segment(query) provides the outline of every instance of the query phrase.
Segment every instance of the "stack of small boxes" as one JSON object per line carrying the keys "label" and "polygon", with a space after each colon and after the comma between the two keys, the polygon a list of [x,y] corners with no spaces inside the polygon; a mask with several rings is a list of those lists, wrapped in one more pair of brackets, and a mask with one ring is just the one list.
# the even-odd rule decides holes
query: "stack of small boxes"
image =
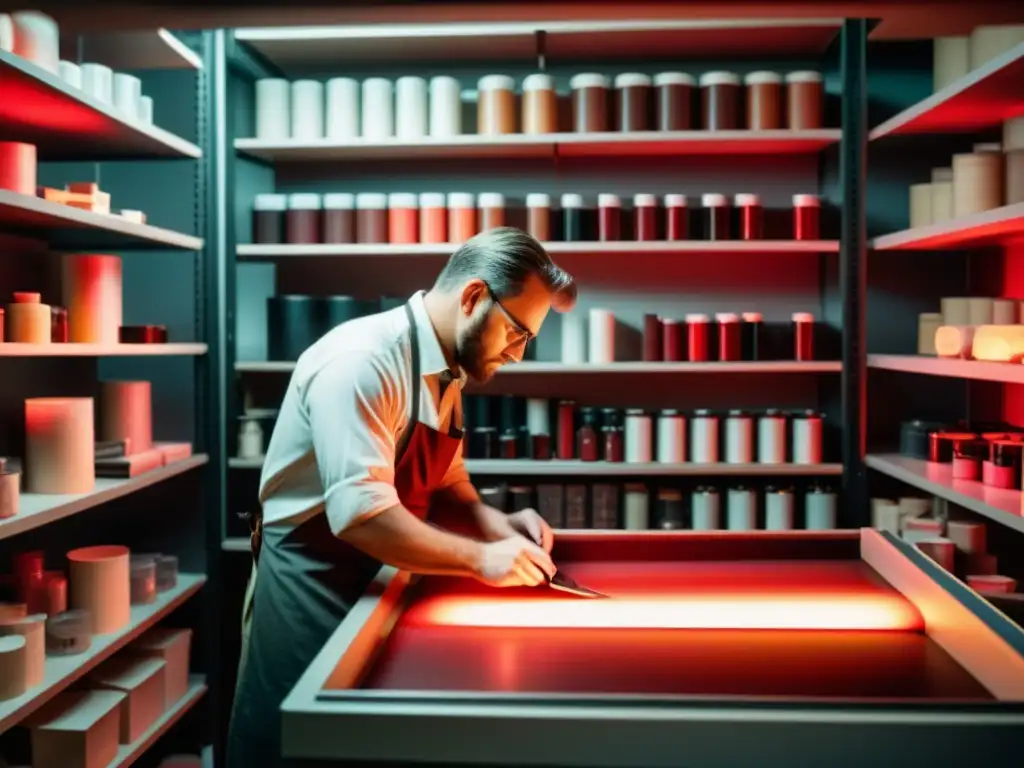
{"label": "stack of small boxes", "polygon": [[[64,189],[45,187],[39,188],[39,196],[48,201],[57,203],[103,215],[111,215],[111,197],[110,193],[102,191],[97,183],[89,182],[73,182],[66,185]],[[128,221],[139,224],[146,224],[146,215],[140,210],[122,210],[115,214]]]}

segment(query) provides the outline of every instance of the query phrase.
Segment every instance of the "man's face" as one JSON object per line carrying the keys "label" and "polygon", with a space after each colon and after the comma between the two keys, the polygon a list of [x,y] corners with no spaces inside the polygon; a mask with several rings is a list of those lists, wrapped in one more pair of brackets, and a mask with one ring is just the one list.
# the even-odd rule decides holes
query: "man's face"
{"label": "man's face", "polygon": [[468,282],[462,292],[456,338],[456,361],[472,380],[479,383],[487,382],[502,365],[521,360],[527,341],[538,333],[551,306],[550,295],[540,280],[532,275],[527,279],[521,294],[496,301],[483,281],[475,279]]}

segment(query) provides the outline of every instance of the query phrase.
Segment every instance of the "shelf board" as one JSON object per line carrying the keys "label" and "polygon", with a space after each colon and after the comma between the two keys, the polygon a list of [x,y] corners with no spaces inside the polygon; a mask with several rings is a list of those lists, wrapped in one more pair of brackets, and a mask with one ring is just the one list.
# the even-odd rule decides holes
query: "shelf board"
{"label": "shelf board", "polygon": [[[733,254],[782,254],[839,252],[839,241],[792,241],[788,240],[724,241],[687,240],[683,241],[619,242],[550,242],[543,245],[551,255],[636,255]],[[247,244],[237,246],[237,257],[250,260],[282,258],[317,257],[373,258],[384,257],[449,257],[458,244],[351,244],[281,245]]]}
{"label": "shelf board", "polygon": [[[540,461],[527,459],[517,460],[495,460],[465,459],[465,465],[470,474],[529,476],[689,476],[696,475],[719,476],[811,476],[838,475],[842,473],[842,464],[822,464],[808,465],[786,464],[779,465],[759,464],[706,464],[684,463],[680,464],[642,463],[637,464],[556,460]],[[228,466],[235,469],[262,469],[264,459],[249,459],[229,458]]]}
{"label": "shelf board", "polygon": [[0,539],[4,539],[79,513],[133,493],[206,464],[208,460],[207,454],[199,454],[129,479],[97,478],[94,491],[82,494],[42,494],[22,493],[19,500],[19,511],[17,515],[0,520]]}
{"label": "shelf board", "polygon": [[0,50],[0,138],[7,141],[23,141],[36,145],[40,161],[89,161],[123,159],[201,158],[201,148],[158,127],[127,119],[111,106],[104,104],[65,82],[58,76],[12,53]]}
{"label": "shelf board", "polygon": [[157,227],[128,221],[119,216],[94,213],[40,198],[0,189],[0,226],[6,234],[18,234],[45,239],[55,249],[75,250],[178,249],[196,251],[203,247],[203,239]]}
{"label": "shelf board", "polygon": [[138,30],[111,33],[90,33],[79,36],[66,36],[62,42],[62,58],[66,60],[99,63],[118,71],[183,69],[196,70],[203,69],[202,58],[165,28]]}
{"label": "shelf board", "polygon": [[410,24],[241,28],[235,30],[235,39],[246,44],[286,72],[323,71],[324,66],[349,62],[506,61],[521,59],[535,60],[537,33],[545,32],[545,53],[549,62],[587,61],[641,57],[646,59],[677,58],[682,50],[691,58],[719,58],[731,52],[741,53],[746,58],[820,56],[836,37],[843,21],[836,19],[805,19],[769,18],[765,19],[722,19],[607,21],[536,21],[514,22]]}
{"label": "shelf board", "polygon": [[996,126],[1008,119],[1024,114],[1024,101],[1020,97],[1020,84],[1024,76],[1024,44],[1019,44],[929,97],[889,119],[870,131],[869,139],[873,140],[889,136],[933,133],[971,132]]}
{"label": "shelf board", "polygon": [[[555,362],[525,362],[504,367],[499,371],[498,376],[550,374],[562,375],[631,374],[741,374],[745,373],[790,374],[840,373],[842,369],[841,361],[814,361],[808,362],[786,361],[764,361],[760,362],[710,362],[704,363],[624,362],[605,364],[567,364]],[[235,363],[235,370],[239,372],[258,373],[279,373],[293,371],[295,362],[277,361],[240,361]]]}
{"label": "shelf board", "polygon": [[871,248],[876,251],[895,250],[950,250],[970,248],[1003,243],[1015,239],[1024,238],[1024,203],[1018,203],[928,226],[912,228],[875,238],[871,243]]}
{"label": "shelf board", "polygon": [[164,734],[188,712],[203,696],[208,691],[204,676],[197,675],[190,675],[189,687],[185,695],[175,703],[135,741],[130,744],[120,746],[117,755],[107,768],[127,768],[132,765]]}
{"label": "shelf board", "polygon": [[1024,532],[1024,495],[1021,491],[996,489],[976,481],[952,480],[951,464],[935,464],[894,454],[867,455],[866,462],[868,467],[928,493],[963,507],[975,513],[1020,532]]}
{"label": "shelf board", "polygon": [[69,656],[46,656],[44,682],[16,698],[0,702],[0,734],[5,732],[143,633],[197,592],[206,581],[206,575],[179,573],[177,585],[172,589],[158,594],[154,604],[132,606],[129,624],[116,632],[103,635],[93,635],[91,647],[83,653]]}
{"label": "shelf board", "polygon": [[868,368],[971,380],[1010,383],[1024,383],[1024,366],[1019,363],[1005,363],[950,359],[918,355],[868,355]]}
{"label": "shelf board", "polygon": [[579,157],[615,156],[664,156],[726,154],[730,155],[814,153],[841,140],[841,130],[825,129],[809,131],[702,131],[607,133],[564,133],[535,135],[513,134],[498,136],[467,135],[412,141],[397,139],[339,142],[331,139],[271,141],[253,138],[235,139],[235,150],[266,161],[323,161],[406,160],[428,158],[509,158],[566,156]]}
{"label": "shelf board", "polygon": [[102,344],[80,343],[31,344],[21,343],[0,343],[0,357],[113,357],[198,356],[207,354],[208,345],[203,343],[187,343],[139,344]]}

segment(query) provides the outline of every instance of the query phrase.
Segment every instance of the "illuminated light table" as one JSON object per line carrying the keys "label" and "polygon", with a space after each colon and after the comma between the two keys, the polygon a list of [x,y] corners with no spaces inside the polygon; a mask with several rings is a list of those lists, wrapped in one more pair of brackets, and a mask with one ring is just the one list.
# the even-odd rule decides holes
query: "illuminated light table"
{"label": "illuminated light table", "polygon": [[842,766],[974,765],[983,753],[989,765],[1024,762],[1024,631],[919,552],[887,534],[866,530],[816,533],[564,532],[557,537],[555,559],[578,583],[612,595],[608,600],[585,600],[543,590],[492,590],[467,579],[419,578],[385,567],[283,703],[283,752],[303,767],[369,761],[402,764],[533,766],[758,766]]}

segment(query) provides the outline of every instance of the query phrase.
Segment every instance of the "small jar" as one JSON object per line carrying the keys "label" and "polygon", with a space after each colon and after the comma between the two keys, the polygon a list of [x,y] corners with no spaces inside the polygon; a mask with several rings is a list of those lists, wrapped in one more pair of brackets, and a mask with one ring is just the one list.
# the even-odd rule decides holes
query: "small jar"
{"label": "small jar", "polygon": [[653,241],[658,240],[657,201],[656,196],[652,194],[638,194],[634,196],[635,236],[636,241]]}
{"label": "small jar", "polygon": [[814,347],[815,319],[812,313],[800,312],[792,314],[792,320],[794,327],[794,360],[799,361],[814,361]]}
{"label": "small jar", "polygon": [[763,324],[763,317],[761,313],[755,312],[746,312],[741,315],[740,335],[741,341],[741,359],[745,361],[756,361],[760,359],[760,337]]}
{"label": "small jar", "polygon": [[656,448],[655,461],[659,463],[682,463],[686,461],[686,418],[676,410],[668,409],[662,409],[658,415],[656,434]]}
{"label": "small jar", "polygon": [[783,78],[779,73],[764,71],[749,73],[744,80],[746,86],[747,128],[754,131],[783,129],[784,125],[783,116]]}
{"label": "small jar", "polygon": [[449,241],[453,243],[464,243],[477,233],[477,214],[474,195],[467,193],[450,193],[448,197],[448,227]]}
{"label": "small jar", "polygon": [[684,352],[688,346],[683,337],[683,330],[680,323],[673,319],[663,319],[661,323],[661,331],[662,346],[660,359],[666,362],[681,362],[684,358]]}
{"label": "small jar", "polygon": [[652,313],[646,313],[643,318],[642,347],[642,361],[647,362],[659,362],[665,359],[663,353],[663,326],[661,318],[657,315]]}
{"label": "small jar", "polygon": [[66,308],[57,306],[51,306],[51,343],[68,343],[68,312]]}
{"label": "small jar", "polygon": [[717,313],[716,318],[718,325],[718,344],[719,360],[724,362],[731,361],[739,361],[741,357],[740,317],[733,313]]}
{"label": "small jar", "polygon": [[609,80],[604,76],[593,72],[575,75],[570,82],[572,96],[573,130],[578,133],[606,132],[609,128],[608,113],[608,98]]}
{"label": "small jar", "polygon": [[637,73],[626,73],[616,76],[614,83],[618,102],[617,125],[619,131],[625,132],[648,131],[651,127],[650,115],[651,93],[651,80],[649,76]]}
{"label": "small jar", "polygon": [[709,241],[728,240],[730,236],[731,223],[728,201],[725,195],[716,193],[702,194],[702,200],[704,232],[704,238]]}
{"label": "small jar", "polygon": [[781,464],[786,462],[786,416],[781,411],[772,409],[765,412],[758,421],[758,463],[765,464]]}
{"label": "small jar", "polygon": [[444,193],[424,193],[419,196],[420,222],[420,229],[419,238],[421,243],[430,244],[448,243],[448,229],[446,201]]}
{"label": "small jar", "polygon": [[998,145],[991,149],[986,146],[976,146],[972,153],[955,154],[952,159],[953,175],[953,211],[955,217],[967,216],[1000,207],[1003,203],[1004,179],[1004,160]]}
{"label": "small jar", "polygon": [[355,195],[348,193],[330,193],[323,196],[324,213],[324,242],[338,244],[355,242]]}
{"label": "small jar", "polygon": [[576,436],[577,443],[576,454],[580,460],[590,462],[599,460],[599,449],[596,420],[596,411],[592,408],[580,408],[581,423]]}
{"label": "small jar", "polygon": [[529,234],[542,243],[552,241],[551,220],[551,202],[550,195],[543,193],[531,193],[526,196],[527,218],[527,230]]}
{"label": "small jar", "polygon": [[479,231],[485,231],[499,227],[505,226],[505,200],[503,195],[499,193],[481,193],[478,197],[479,221]]}
{"label": "small jar", "polygon": [[292,245],[309,244],[317,244],[322,242],[322,195],[311,193],[289,194],[288,201],[288,210],[286,216],[286,224],[287,242]]}
{"label": "small jar", "polygon": [[462,116],[461,85],[456,78],[448,76],[438,76],[431,79],[429,85],[429,133],[431,137],[440,138],[460,135],[462,131]]}
{"label": "small jar", "polygon": [[284,240],[286,211],[288,206],[287,196],[283,194],[260,194],[255,196],[253,208],[253,242],[257,244],[282,244]]}
{"label": "small jar", "polygon": [[619,196],[612,194],[599,194],[598,199],[598,239],[603,242],[617,241],[621,240],[621,202]]}
{"label": "small jar", "polygon": [[735,231],[736,238],[742,240],[759,240],[764,238],[764,213],[760,197],[754,194],[744,193],[735,196],[734,200],[736,224]]}
{"label": "small jar", "polygon": [[606,426],[602,428],[603,446],[602,460],[613,463],[622,463],[624,460],[624,431],[622,427],[614,426]]}
{"label": "small jar", "polygon": [[534,74],[525,78],[523,85],[522,120],[522,133],[527,134],[544,134],[558,132],[558,106],[554,80],[552,76],[544,74]]}
{"label": "small jar", "polygon": [[653,435],[651,415],[641,409],[627,409],[625,419],[625,463],[648,463],[652,461],[652,453]]}
{"label": "small jar", "polygon": [[563,239],[567,242],[579,242],[590,239],[584,223],[585,214],[583,198],[578,194],[564,194],[561,198],[561,203],[563,219]]}
{"label": "small jar", "polygon": [[700,77],[701,102],[703,115],[703,129],[708,130],[737,130],[741,128],[740,115],[740,100],[741,80],[737,74],[729,72],[709,72]]}
{"label": "small jar", "polygon": [[515,84],[513,78],[503,75],[490,75],[480,79],[478,83],[478,135],[500,135],[516,133],[516,111]]}
{"label": "small jar", "polygon": [[688,240],[689,235],[689,215],[687,197],[681,194],[669,194],[664,197],[667,240],[672,241]]}
{"label": "small jar", "polygon": [[361,89],[362,98],[361,111],[361,136],[364,141],[378,141],[392,138],[394,134],[394,106],[393,85],[389,79],[375,77],[364,80]]}
{"label": "small jar", "polygon": [[742,410],[735,409],[728,412],[725,422],[725,463],[732,464],[750,464],[754,462],[754,423],[750,414]]}
{"label": "small jar", "polygon": [[823,420],[821,414],[811,410],[806,410],[794,416],[792,423],[793,440],[792,445],[792,460],[794,464],[809,465],[814,465],[822,463],[823,457]]}
{"label": "small jar", "polygon": [[809,194],[798,194],[793,196],[794,240],[820,240],[820,199],[817,195]]}
{"label": "small jar", "polygon": [[388,220],[389,242],[393,244],[408,244],[417,243],[419,238],[419,220],[418,197],[412,193],[393,193],[388,196]]}
{"label": "small jar", "polygon": [[382,244],[388,242],[389,229],[388,224],[387,195],[382,193],[361,193],[356,195],[356,232],[357,242],[363,244]]}
{"label": "small jar", "polygon": [[695,81],[691,75],[678,72],[657,73],[653,81],[656,90],[657,118],[656,126],[658,131],[687,131],[693,128],[692,104]]}
{"label": "small jar", "polygon": [[396,112],[396,135],[398,139],[411,142],[421,141],[428,133],[427,82],[424,78],[414,76],[404,76],[397,79],[395,84]]}
{"label": "small jar", "polygon": [[820,72],[810,71],[798,71],[786,74],[786,99],[788,106],[788,129],[793,130],[806,130],[821,129],[823,120],[823,79]]}
{"label": "small jar", "polygon": [[705,409],[699,409],[693,412],[691,423],[690,460],[695,463],[706,464],[719,463],[719,419],[712,411]]}
{"label": "small jar", "polygon": [[709,358],[709,330],[710,318],[705,314],[686,314],[688,358],[690,362],[707,362]]}
{"label": "small jar", "polygon": [[569,460],[575,458],[575,414],[576,406],[575,401],[563,400],[558,403],[557,417],[558,421],[557,446],[557,458],[561,460]]}

